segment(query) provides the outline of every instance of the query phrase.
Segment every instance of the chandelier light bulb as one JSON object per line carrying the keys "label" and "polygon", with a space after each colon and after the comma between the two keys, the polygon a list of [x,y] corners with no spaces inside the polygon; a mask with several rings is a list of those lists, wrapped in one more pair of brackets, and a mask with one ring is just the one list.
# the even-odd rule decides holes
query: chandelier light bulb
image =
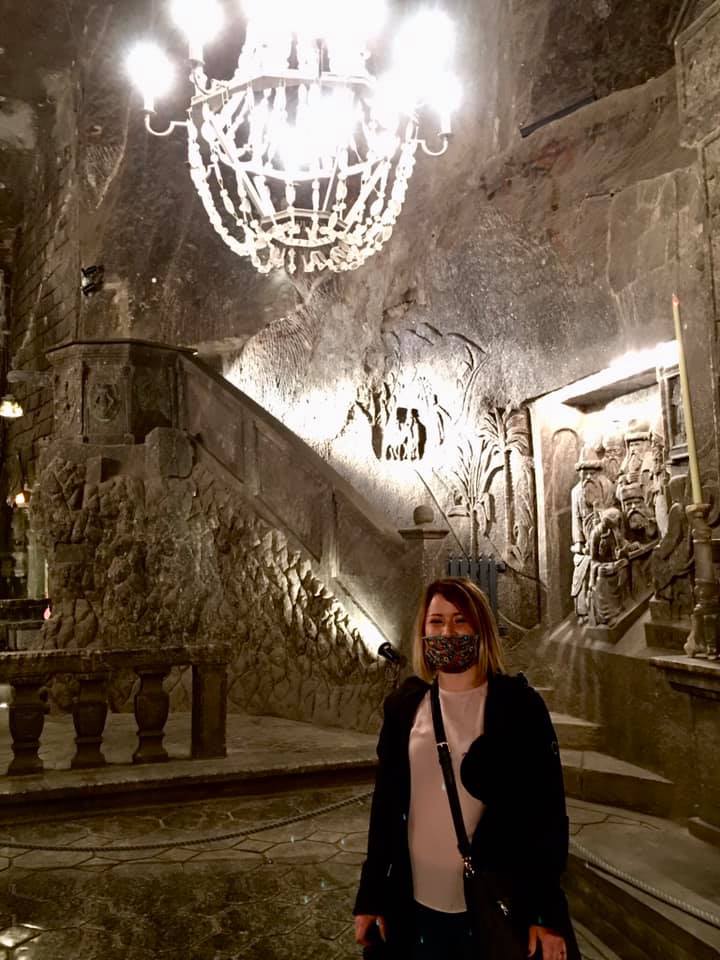
{"label": "chandelier light bulb", "polygon": [[271,33],[291,33],[302,19],[302,12],[308,0],[240,0],[241,10],[249,21],[249,25]]}
{"label": "chandelier light bulb", "polygon": [[448,136],[452,133],[451,120],[452,116],[459,108],[462,98],[462,86],[457,76],[447,70],[435,80],[434,87],[427,99],[428,104],[437,112],[440,122],[440,136]]}
{"label": "chandelier light bulb", "polygon": [[413,116],[418,106],[418,92],[411,76],[398,70],[393,70],[378,78],[375,88],[372,104],[372,114],[375,121],[382,127],[388,130],[395,130],[401,118]]}
{"label": "chandelier light bulb", "polygon": [[203,46],[215,39],[220,32],[224,24],[224,15],[218,0],[173,0],[171,11],[174,22],[185,35],[189,45],[189,58],[194,61],[203,62]]}
{"label": "chandelier light bulb", "polygon": [[317,38],[330,39],[342,38],[361,46],[378,33],[385,21],[387,14],[387,0],[355,0],[343,2],[336,0],[302,0],[297,5],[296,30],[301,31],[310,29]]}
{"label": "chandelier light bulb", "polygon": [[0,417],[7,419],[16,419],[23,416],[24,412],[21,406],[12,395],[8,394],[3,397],[0,401]]}
{"label": "chandelier light bulb", "polygon": [[414,81],[426,85],[432,83],[434,78],[442,74],[449,68],[455,48],[455,31],[453,23],[445,13],[436,9],[425,9],[420,11],[402,25],[397,35],[394,46],[394,60],[396,68],[412,77]]}
{"label": "chandelier light bulb", "polygon": [[144,108],[146,112],[154,112],[156,99],[163,96],[171,89],[175,76],[174,67],[163,51],[155,43],[144,41],[137,44],[130,53],[127,59],[127,68],[131,79],[144,98]]}

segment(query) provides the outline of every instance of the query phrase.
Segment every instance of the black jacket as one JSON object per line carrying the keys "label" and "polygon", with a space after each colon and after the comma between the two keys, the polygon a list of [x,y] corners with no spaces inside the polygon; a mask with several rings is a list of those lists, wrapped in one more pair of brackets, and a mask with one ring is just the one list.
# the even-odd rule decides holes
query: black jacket
{"label": "black jacket", "polygon": [[[568,855],[568,829],[562,773],[557,740],[545,703],[523,676],[500,675],[489,677],[484,733],[472,743],[461,765],[461,780],[468,791],[487,805],[472,840],[474,863],[505,873],[512,882],[526,923],[559,928],[567,923],[566,902],[559,883]],[[405,940],[407,918],[411,915],[412,887],[407,824],[410,798],[409,735],[418,707],[430,686],[413,676],[385,700],[384,719],[378,742],[378,766],[370,820],[367,858],[363,866],[354,913],[384,915],[393,941]]]}

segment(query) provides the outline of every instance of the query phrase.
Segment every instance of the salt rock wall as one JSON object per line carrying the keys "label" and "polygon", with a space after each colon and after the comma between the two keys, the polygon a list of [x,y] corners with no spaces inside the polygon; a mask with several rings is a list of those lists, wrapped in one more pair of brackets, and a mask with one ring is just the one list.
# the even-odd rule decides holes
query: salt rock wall
{"label": "salt rock wall", "polygon": [[[41,527],[51,561],[53,616],[43,627],[43,648],[151,649],[186,643],[221,642],[230,644],[229,693],[230,709],[366,730],[376,729],[381,702],[397,681],[396,669],[370,655],[344,609],[314,574],[308,560],[289,550],[284,536],[255,515],[241,499],[198,464],[185,479],[120,475],[98,483],[92,481],[93,465],[55,456],[44,469],[40,488],[33,502],[34,520]],[[174,708],[189,708],[189,675],[177,671],[172,677]],[[135,679],[131,674],[114,678],[111,701],[120,710],[128,701]],[[61,705],[67,700],[67,691],[58,688],[57,698]]]}

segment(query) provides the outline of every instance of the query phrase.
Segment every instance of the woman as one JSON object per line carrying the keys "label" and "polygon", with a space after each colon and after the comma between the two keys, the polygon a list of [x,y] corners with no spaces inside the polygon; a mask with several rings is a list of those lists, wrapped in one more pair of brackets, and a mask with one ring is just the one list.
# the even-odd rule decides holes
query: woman
{"label": "woman", "polygon": [[418,614],[413,649],[414,675],[386,700],[378,747],[379,764],[371,812],[367,853],[354,910],[356,942],[364,946],[385,940],[388,954],[398,960],[483,960],[480,947],[471,930],[463,893],[463,868],[437,753],[430,704],[430,685],[437,677],[441,708],[467,834],[471,837],[474,865],[510,877],[514,893],[513,904],[527,930],[529,957],[541,950],[542,960],[568,960],[578,956],[559,879],[567,859],[568,825],[557,739],[544,702],[521,675],[513,678],[504,673],[497,627],[486,597],[471,581],[448,577],[428,585]]}

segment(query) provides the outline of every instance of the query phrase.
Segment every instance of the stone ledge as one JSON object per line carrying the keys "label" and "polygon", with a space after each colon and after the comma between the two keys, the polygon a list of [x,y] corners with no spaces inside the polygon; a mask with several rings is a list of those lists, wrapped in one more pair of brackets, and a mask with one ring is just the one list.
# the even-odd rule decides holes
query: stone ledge
{"label": "stone ledge", "polygon": [[229,658],[229,650],[223,646],[203,646],[165,647],[157,650],[139,649],[117,650],[88,649],[79,651],[53,650],[43,650],[0,653],[0,681],[9,682],[22,678],[40,677],[63,673],[82,674],[97,673],[119,668],[146,669],[161,666],[209,665],[213,664],[226,665]]}
{"label": "stone ledge", "polygon": [[693,817],[688,820],[688,829],[690,834],[699,839],[712,844],[720,848],[720,827],[714,825],[698,817]]}
{"label": "stone ledge", "polygon": [[665,672],[669,683],[675,689],[695,697],[714,700],[720,700],[720,661],[693,659],[685,657],[654,657],[649,661],[653,666]]}

